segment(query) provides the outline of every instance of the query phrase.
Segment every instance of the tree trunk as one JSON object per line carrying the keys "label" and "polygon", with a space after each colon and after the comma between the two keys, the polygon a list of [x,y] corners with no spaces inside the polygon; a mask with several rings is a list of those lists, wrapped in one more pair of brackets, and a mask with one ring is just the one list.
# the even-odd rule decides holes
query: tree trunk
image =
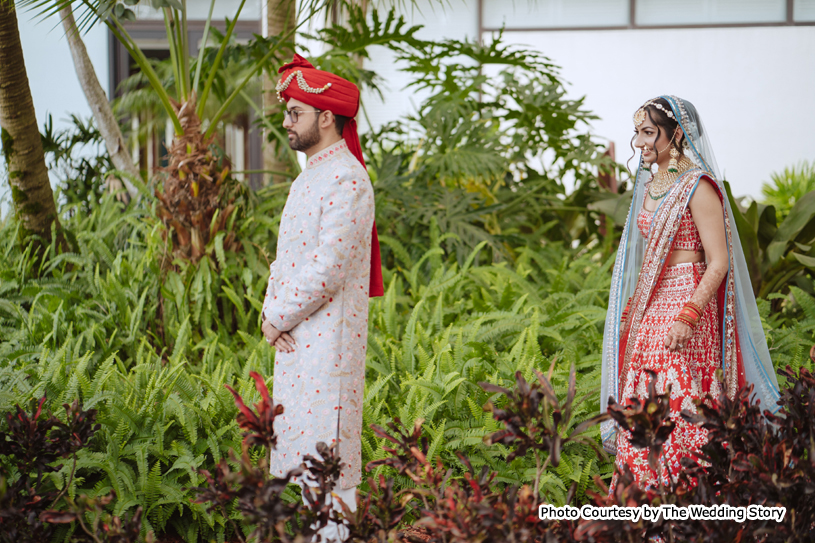
{"label": "tree trunk", "polygon": [[21,225],[20,238],[23,242],[33,241],[38,249],[43,246],[39,240],[32,240],[32,236],[41,236],[43,241],[50,239],[52,223],[59,225],[55,203],[45,162],[40,132],[38,127],[32,98],[27,77],[14,4],[10,1],[0,0],[0,132],[4,156],[9,173],[14,208]]}
{"label": "tree trunk", "polygon": [[[59,12],[61,18],[79,81],[92,112],[114,166],[121,171],[138,178],[140,173],[133,162],[128,149],[126,145],[118,122],[114,115],[107,96],[100,83],[76,25],[72,10],[71,4],[67,3]],[[131,198],[135,198],[138,194],[136,189],[124,175],[123,182]]]}
{"label": "tree trunk", "polygon": [[[266,0],[265,36],[281,35],[292,30],[296,24],[296,0]],[[264,133],[263,154],[264,171],[291,172],[291,166],[287,158],[279,158],[280,150],[278,140],[269,140],[270,134]],[[263,83],[263,108],[264,114],[268,114],[272,109],[281,107],[274,89],[277,81],[264,72]],[[284,182],[287,176],[270,174],[267,178],[272,182]],[[290,40],[294,43],[294,35]]]}

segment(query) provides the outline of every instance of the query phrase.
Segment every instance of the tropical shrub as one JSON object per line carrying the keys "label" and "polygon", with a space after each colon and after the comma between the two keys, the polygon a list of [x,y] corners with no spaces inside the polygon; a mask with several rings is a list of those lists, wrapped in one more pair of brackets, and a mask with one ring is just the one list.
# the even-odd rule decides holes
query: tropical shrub
{"label": "tropical shrub", "polygon": [[785,168],[783,172],[771,174],[769,183],[763,183],[761,190],[763,198],[763,204],[775,207],[781,220],[786,218],[793,206],[806,194],[815,190],[815,162],[804,161],[799,164]]}
{"label": "tropical shrub", "polygon": [[[487,447],[483,441],[488,434],[497,429],[496,422],[481,408],[492,396],[477,383],[484,381],[507,388],[515,383],[517,370],[529,381],[538,372],[554,367],[551,379],[557,391],[568,390],[568,368],[574,363],[579,375],[577,394],[590,397],[575,407],[574,419],[563,423],[568,428],[599,410],[599,357],[611,260],[602,261],[599,253],[589,253],[575,258],[572,251],[552,246],[539,251],[523,250],[514,270],[505,263],[475,266],[480,246],[460,267],[437,246],[416,262],[401,259],[384,297],[371,303],[367,391],[364,406],[363,456],[375,460],[385,453],[367,425],[398,417],[407,423],[421,418],[431,438],[430,461],[439,456],[447,463],[456,464],[456,452],[466,452],[475,469],[488,465],[502,482],[535,484],[539,462],[533,453],[510,458],[503,446]],[[594,474],[610,475],[611,463],[594,461],[590,445],[571,443],[564,447],[562,460],[556,469],[547,471],[538,483],[551,501],[562,504],[572,480],[581,481],[580,491],[591,485]],[[439,241],[441,237],[433,224],[429,235]],[[397,477],[397,484],[409,483]]]}
{"label": "tropical shrub", "polygon": [[[136,204],[124,211],[109,195],[88,215],[78,212],[69,223],[76,240],[75,252],[53,255],[41,279],[32,276],[30,256],[13,248],[14,220],[6,219],[1,228],[5,257],[0,269],[0,345],[4,408],[47,393],[48,408],[79,399],[89,408],[96,408],[101,429],[87,447],[78,453],[77,476],[67,485],[69,497],[83,494],[96,499],[114,490],[117,496],[106,508],[116,516],[125,517],[141,506],[144,532],[176,532],[189,541],[222,535],[227,521],[220,513],[208,514],[203,507],[189,502],[189,488],[202,482],[194,469],[216,464],[237,440],[232,402],[222,383],[235,385],[253,369],[271,372],[271,354],[256,330],[257,309],[250,302],[265,284],[267,261],[248,235],[242,255],[224,251],[216,236],[212,251],[221,256],[223,267],[208,258],[196,267],[179,262],[173,268],[155,216]],[[262,211],[254,222],[268,240],[269,225]],[[68,468],[64,467],[58,476],[65,480]]]}
{"label": "tropical shrub", "polygon": [[[141,506],[145,531],[177,533],[189,541],[225,534],[233,511],[211,511],[189,501],[191,489],[204,481],[195,469],[214,469],[239,442],[232,403],[222,385],[229,384],[245,395],[251,370],[271,376],[273,357],[258,330],[260,304],[267,277],[268,245],[276,230],[275,209],[280,209],[286,187],[269,187],[250,200],[248,217],[236,223],[246,249],[240,254],[215,247],[220,262],[205,258],[195,267],[178,260],[173,267],[154,215],[136,203],[124,211],[109,194],[87,216],[79,209],[65,225],[75,233],[76,252],[52,256],[40,279],[30,273],[31,259],[14,245],[14,220],[7,217],[0,228],[4,259],[0,268],[0,355],[2,359],[0,403],[4,409],[46,393],[49,408],[78,399],[98,412],[99,433],[78,455],[77,475],[68,486],[71,497],[83,494],[95,499],[116,492],[107,509],[122,518]],[[486,453],[482,438],[496,427],[480,408],[489,396],[477,386],[478,380],[510,385],[518,368],[529,378],[556,356],[559,360],[552,379],[558,389],[566,388],[565,368],[574,361],[581,375],[579,394],[585,395],[598,383],[597,350],[608,262],[598,268],[598,255],[587,253],[572,263],[572,250],[553,245],[538,253],[527,251],[514,270],[503,264],[475,266],[476,253],[462,268],[437,245],[420,262],[403,261],[404,269],[387,273],[388,295],[372,304],[365,422],[383,425],[397,415],[410,422],[422,417],[434,437],[432,454],[453,460],[458,450],[470,453],[476,466],[504,467],[499,476],[506,481],[534,481],[536,470],[533,456],[504,462],[502,452]],[[583,460],[584,448],[567,449],[557,470],[546,470],[540,487],[561,501],[572,480],[580,480],[585,490],[595,473],[609,474],[609,466]],[[363,441],[365,460],[381,458],[381,441],[368,429]],[[577,407],[580,417],[597,409],[596,398]]]}
{"label": "tropical shrub", "polygon": [[42,137],[43,147],[49,172],[56,178],[59,190],[55,198],[64,200],[66,204],[79,206],[87,213],[91,207],[98,204],[107,183],[107,174],[114,169],[111,160],[104,150],[104,142],[101,135],[92,120],[85,121],[74,115],[70,117],[71,127],[55,131],[50,114],[43,128]]}
{"label": "tropical shrub", "polygon": [[[381,475],[368,481],[371,490],[367,497],[357,495],[356,511],[352,513],[347,504],[341,504],[344,513],[340,518],[326,499],[339,480],[339,461],[333,446],[317,443],[320,459],[307,455],[301,467],[290,470],[283,478],[271,478],[265,466],[256,469],[246,454],[252,444],[275,448],[274,418],[284,412],[285,406],[273,404],[263,378],[252,372],[262,399],[255,407],[257,412],[246,407],[240,395],[233,392],[240,411],[238,421],[243,431],[243,453],[240,472],[231,472],[223,461],[214,477],[205,471],[207,486],[198,489],[197,502],[210,503],[210,509],[224,509],[237,500],[244,519],[256,525],[251,536],[261,541],[307,541],[330,520],[347,524],[348,534],[343,541],[393,541],[400,537],[399,526],[410,508],[421,518],[414,525],[429,535],[432,541],[470,541],[474,538],[490,541],[527,541],[537,537],[570,535],[570,530],[559,523],[543,522],[537,516],[539,496],[527,486],[505,490],[494,484],[495,474],[485,466],[478,476],[465,454],[457,455],[466,469],[462,477],[451,477],[451,471],[445,472],[440,458],[434,466],[430,461],[428,439],[421,435],[422,420],[415,421],[412,431],[405,430],[398,419],[388,424],[390,432],[374,424],[371,428],[388,444],[383,447],[388,456],[367,464],[367,471],[383,466],[413,481],[414,485],[394,493],[393,481]],[[576,439],[588,427],[607,418],[605,414],[583,422],[570,433],[557,426],[564,416],[568,419],[575,397],[575,372],[572,368],[566,401],[560,404],[548,379],[538,372],[536,382],[528,385],[519,371],[516,375],[517,386],[514,391],[482,385],[509,398],[506,409],[495,409],[496,418],[507,420],[507,429],[494,434],[495,442],[520,443],[520,456],[527,445],[522,428],[532,428],[543,422],[539,436],[547,442],[546,449],[557,460],[562,442]],[[308,495],[302,504],[288,504],[281,499],[286,484],[305,471],[305,462],[309,462],[316,490]],[[573,482],[569,495],[571,501],[578,483]]]}
{"label": "tropical shrub", "polygon": [[767,297],[772,293],[783,292],[788,284],[794,284],[811,293],[815,271],[815,191],[810,191],[799,198],[779,225],[776,209],[771,205],[758,204],[754,200],[746,210],[739,207],[731,194],[729,184],[725,184],[727,189],[756,297]]}
{"label": "tropical shrub", "polygon": [[[790,291],[788,295],[774,294],[769,297],[773,300],[782,302],[782,309],[777,312],[771,313],[771,303],[766,300],[758,300],[761,317],[764,323],[771,355],[776,368],[789,367],[796,371],[803,367],[810,368],[815,367],[815,297],[795,286],[789,286]],[[784,382],[782,373],[780,381]],[[811,360],[807,359],[807,352]]]}
{"label": "tropical shrub", "polygon": [[[124,522],[118,517],[103,512],[100,506],[109,503],[113,495],[94,500],[83,496],[75,498],[65,495],[76,473],[78,462],[78,452],[85,447],[101,426],[95,422],[96,410],[82,410],[78,401],[64,405],[66,415],[65,422],[53,415],[44,416],[43,407],[46,399],[44,395],[36,404],[36,411],[30,416],[19,405],[15,406],[16,412],[7,412],[0,435],[0,542],[33,543],[47,540],[55,535],[55,524],[78,523],[84,532],[99,543],[98,535],[112,543],[136,543],[141,530],[141,508],[137,509],[131,517]],[[66,481],[61,465],[53,465],[57,460],[69,458],[73,461]],[[90,529],[85,522],[85,513],[90,513],[93,518]],[[58,505],[69,510],[50,509]]]}
{"label": "tropical shrub", "polygon": [[51,535],[53,527],[40,520],[40,515],[63,496],[64,492],[48,475],[59,470],[62,466],[52,466],[57,459],[73,457],[73,467],[70,472],[72,477],[76,467],[76,454],[100,427],[92,425],[96,412],[80,410],[76,401],[72,406],[66,404],[67,424],[53,415],[40,417],[46,397],[42,397],[31,416],[18,405],[15,412],[4,412],[4,423],[0,437],[0,515],[1,537],[4,542],[45,540]]}

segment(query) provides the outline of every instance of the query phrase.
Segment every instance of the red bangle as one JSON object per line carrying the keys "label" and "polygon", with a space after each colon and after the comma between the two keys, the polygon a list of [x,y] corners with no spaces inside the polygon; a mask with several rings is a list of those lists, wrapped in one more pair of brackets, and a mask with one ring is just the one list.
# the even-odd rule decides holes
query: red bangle
{"label": "red bangle", "polygon": [[700,317],[704,312],[702,308],[694,303],[690,301],[686,303],[685,307],[688,307],[693,309],[698,313]]}
{"label": "red bangle", "polygon": [[696,324],[697,323],[683,315],[677,315],[675,319],[675,322],[682,322],[693,328],[694,328]]}
{"label": "red bangle", "polygon": [[697,323],[699,319],[694,315],[690,314],[687,312],[681,312],[676,316],[686,319],[695,324]]}
{"label": "red bangle", "polygon": [[686,324],[692,328],[695,328],[699,320],[699,316],[692,310],[688,308],[684,308],[675,316],[675,322],[678,321],[682,322]]}
{"label": "red bangle", "polygon": [[677,321],[681,321],[688,325],[689,326],[696,326],[696,321],[692,318],[687,316],[681,313],[674,318],[674,322]]}

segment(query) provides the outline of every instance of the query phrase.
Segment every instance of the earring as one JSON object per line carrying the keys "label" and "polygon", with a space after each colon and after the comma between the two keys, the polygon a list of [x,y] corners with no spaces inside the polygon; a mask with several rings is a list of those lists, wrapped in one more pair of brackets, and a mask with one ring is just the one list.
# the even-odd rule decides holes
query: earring
{"label": "earring", "polygon": [[670,160],[668,166],[668,173],[678,173],[678,159],[680,154],[676,147],[672,145],[670,151]]}

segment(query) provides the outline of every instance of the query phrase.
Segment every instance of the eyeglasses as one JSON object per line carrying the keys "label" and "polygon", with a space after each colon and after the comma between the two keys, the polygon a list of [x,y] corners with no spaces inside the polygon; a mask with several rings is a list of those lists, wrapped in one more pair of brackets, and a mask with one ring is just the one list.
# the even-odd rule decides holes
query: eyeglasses
{"label": "eyeglasses", "polygon": [[303,113],[312,112],[320,113],[322,110],[317,109],[313,110],[297,110],[294,109],[290,110],[286,110],[284,113],[286,117],[288,117],[293,124],[298,123],[299,115]]}

